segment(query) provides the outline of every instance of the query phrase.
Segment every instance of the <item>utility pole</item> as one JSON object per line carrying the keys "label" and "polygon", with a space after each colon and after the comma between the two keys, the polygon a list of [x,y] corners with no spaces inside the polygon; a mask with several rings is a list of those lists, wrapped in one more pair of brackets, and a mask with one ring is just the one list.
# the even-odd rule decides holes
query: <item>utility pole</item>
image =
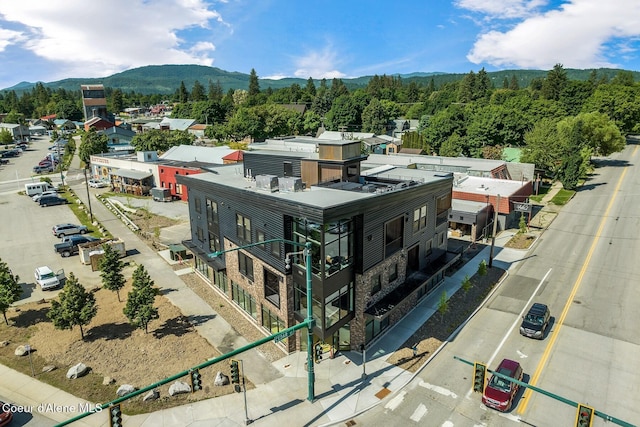
{"label": "utility pole", "polygon": [[497,197],[496,206],[494,210],[494,218],[493,229],[491,245],[490,252],[489,262],[488,267],[491,268],[492,266],[494,250],[495,242],[495,238],[497,231],[498,212],[500,200],[500,194],[498,194]]}

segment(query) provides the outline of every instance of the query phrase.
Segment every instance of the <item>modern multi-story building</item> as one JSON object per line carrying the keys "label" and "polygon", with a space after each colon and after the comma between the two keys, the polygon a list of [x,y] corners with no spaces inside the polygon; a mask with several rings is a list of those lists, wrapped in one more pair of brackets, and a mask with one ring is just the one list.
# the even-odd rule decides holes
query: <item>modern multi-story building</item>
{"label": "modern multi-story building", "polygon": [[[367,157],[360,154],[360,141],[321,141],[317,153],[244,152],[244,164],[219,167],[212,173],[177,177],[177,182],[187,188],[191,226],[191,239],[182,243],[194,254],[197,271],[267,333],[274,333],[298,323],[306,317],[306,272],[303,255],[292,255],[290,268],[285,260],[300,247],[279,241],[260,245],[246,246],[273,239],[282,239],[303,244],[311,242],[314,331],[314,341],[330,344],[337,350],[357,349],[368,344],[406,314],[443,279],[445,270],[457,256],[447,252],[447,225],[451,202],[453,174],[391,167],[361,173],[360,164]],[[287,340],[284,349],[289,351],[306,349],[307,333],[304,329]],[[217,251],[228,251],[217,257],[211,255]]]}

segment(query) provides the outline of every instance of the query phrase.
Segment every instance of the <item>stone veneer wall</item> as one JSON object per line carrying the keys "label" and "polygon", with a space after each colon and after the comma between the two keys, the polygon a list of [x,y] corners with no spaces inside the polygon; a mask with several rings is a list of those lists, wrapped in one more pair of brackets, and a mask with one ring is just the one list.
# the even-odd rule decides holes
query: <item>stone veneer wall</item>
{"label": "stone veneer wall", "polygon": [[[355,284],[355,293],[356,297],[355,306],[355,316],[350,325],[351,346],[352,350],[360,349],[360,345],[365,343],[365,328],[366,322],[364,313],[367,308],[379,301],[388,294],[405,281],[407,260],[405,250],[401,250],[361,275],[356,275]],[[374,295],[371,295],[372,280],[376,275],[381,275],[382,289]],[[392,282],[387,282],[391,268],[396,263],[398,267],[398,278]],[[393,319],[390,319],[390,323],[393,324]]]}
{"label": "stone veneer wall", "polygon": [[[262,305],[278,316],[285,324],[285,328],[295,325],[293,313],[293,287],[291,278],[282,274],[246,251],[239,250],[224,254],[227,276],[228,290],[225,296],[236,310],[240,311],[249,320],[255,323],[257,328],[263,333],[270,334],[262,325]],[[236,283],[255,299],[257,320],[233,302],[232,293],[232,282]],[[268,270],[281,279],[279,288],[280,308],[276,307],[273,303],[265,298],[264,291],[264,269]],[[239,272],[238,252],[243,252],[253,260],[254,279],[251,281]],[[296,333],[287,339],[278,344],[285,354],[296,350]],[[225,241],[225,250],[233,249],[238,246]],[[222,293],[221,289],[213,286],[218,292]]]}

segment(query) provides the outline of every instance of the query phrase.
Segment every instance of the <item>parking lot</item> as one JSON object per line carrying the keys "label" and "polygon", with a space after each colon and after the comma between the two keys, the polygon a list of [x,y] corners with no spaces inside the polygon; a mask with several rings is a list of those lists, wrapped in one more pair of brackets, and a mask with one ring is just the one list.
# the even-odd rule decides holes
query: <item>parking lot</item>
{"label": "parking lot", "polygon": [[[51,144],[48,138],[43,137],[34,140],[30,145],[30,149],[18,157],[11,158],[9,165],[3,165],[0,169],[0,234],[2,238],[0,249],[0,258],[19,276],[24,292],[19,303],[49,299],[60,291],[43,291],[35,286],[34,269],[47,264],[52,270],[64,269],[67,277],[71,271],[87,289],[99,285],[101,281],[98,271],[93,272],[88,264],[83,266],[78,255],[67,258],[63,258],[54,251],[53,245],[61,240],[52,235],[52,227],[57,224],[69,222],[77,224],[77,219],[68,206],[62,205],[42,208],[29,197],[18,192],[24,191],[24,183],[38,182],[40,177],[32,174],[32,167],[46,155]],[[50,175],[55,186],[60,182],[60,173]]]}
{"label": "parking lot", "polygon": [[[49,152],[48,148],[52,145],[48,137],[41,137],[32,141],[28,150],[18,157],[12,158],[9,164],[0,167],[0,228],[3,244],[0,248],[0,257],[19,277],[24,290],[23,297],[17,304],[53,298],[60,290],[44,292],[35,286],[34,271],[36,267],[48,266],[53,270],[64,269],[67,277],[71,271],[85,287],[92,288],[101,284],[100,273],[91,271],[91,266],[82,264],[78,255],[65,258],[54,252],[54,244],[61,241],[52,234],[52,227],[57,224],[79,222],[69,207],[64,205],[45,207],[41,207],[29,197],[23,194],[26,183],[39,182],[41,176],[49,176],[56,187],[61,181],[60,173],[41,175],[33,175],[32,167]],[[156,214],[180,221],[175,225],[161,229],[160,241],[167,245],[178,243],[190,237],[187,203],[181,202],[163,203],[121,195],[112,198],[130,207],[144,208]],[[64,172],[65,183],[70,184],[81,198],[86,199],[84,177],[77,169],[70,173]],[[125,241],[127,252],[136,254],[145,243],[136,238]],[[109,230],[115,221],[125,228],[116,217],[107,212],[107,216],[100,221]],[[93,194],[105,192],[107,188],[97,189],[89,188],[94,211],[99,203]],[[138,256],[134,255],[126,259],[136,261]]]}

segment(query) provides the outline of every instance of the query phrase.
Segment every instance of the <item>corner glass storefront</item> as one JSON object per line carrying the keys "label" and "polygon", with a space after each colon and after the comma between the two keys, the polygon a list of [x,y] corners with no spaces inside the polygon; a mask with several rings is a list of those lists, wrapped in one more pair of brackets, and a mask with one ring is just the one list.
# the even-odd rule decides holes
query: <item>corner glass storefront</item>
{"label": "corner glass storefront", "polygon": [[[354,259],[354,238],[353,221],[349,219],[328,222],[323,224],[309,221],[303,218],[293,218],[293,240],[303,245],[307,242],[311,242],[311,259],[313,280],[312,310],[314,319],[324,342],[338,348],[342,341],[350,342],[349,333],[339,331],[354,317],[355,291],[353,267]],[[303,275],[294,275],[294,310],[297,318],[306,319],[307,309],[306,281]],[[300,271],[306,269],[304,256],[298,256],[292,261]]]}

